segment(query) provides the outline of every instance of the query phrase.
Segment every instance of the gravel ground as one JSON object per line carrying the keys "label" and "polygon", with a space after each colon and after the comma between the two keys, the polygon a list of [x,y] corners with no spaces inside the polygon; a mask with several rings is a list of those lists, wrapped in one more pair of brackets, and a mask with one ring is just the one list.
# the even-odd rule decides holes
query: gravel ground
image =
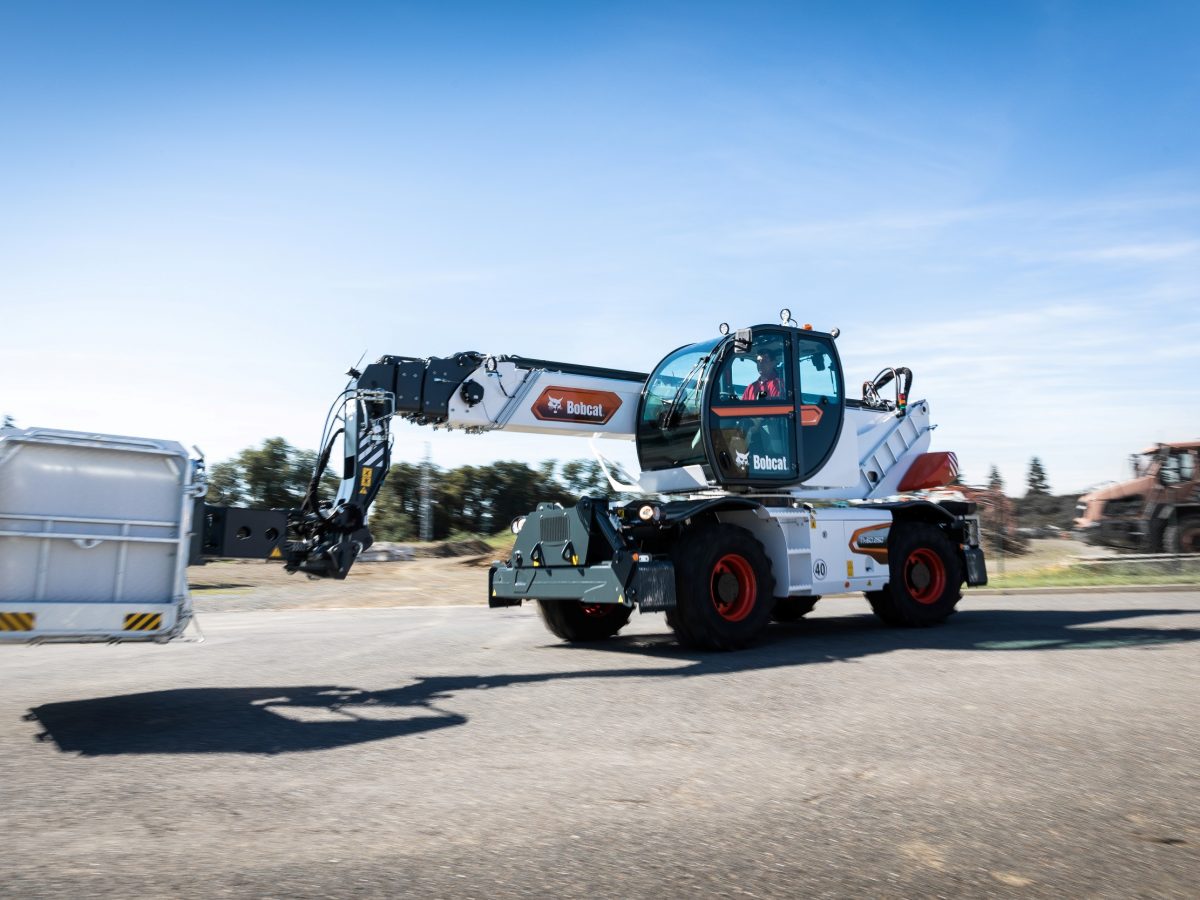
{"label": "gravel ground", "polygon": [[311,579],[301,574],[289,574],[277,563],[244,560],[215,562],[189,570],[189,580],[197,612],[270,610],[277,609],[384,608],[406,606],[436,606],[487,605],[487,568],[495,556],[480,557],[446,558],[418,558],[410,561],[364,562],[356,565],[345,580]]}
{"label": "gravel ground", "polygon": [[886,629],[858,601],[820,603],[810,619],[769,628],[760,645],[734,654],[691,653],[673,643],[661,615],[636,616],[619,638],[593,645],[565,645],[549,637],[532,609],[423,608],[208,613],[204,644],[11,647],[0,653],[0,823],[6,852],[0,896],[19,898],[229,897],[598,898],[911,898],[915,897],[1194,898],[1200,878],[1200,782],[1194,756],[1200,743],[1200,592],[970,596],[945,627]]}

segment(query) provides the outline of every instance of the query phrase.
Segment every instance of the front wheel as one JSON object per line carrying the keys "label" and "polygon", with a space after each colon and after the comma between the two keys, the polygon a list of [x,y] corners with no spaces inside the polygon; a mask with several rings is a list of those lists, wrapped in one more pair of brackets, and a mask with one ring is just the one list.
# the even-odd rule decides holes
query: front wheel
{"label": "front wheel", "polygon": [[1168,525],[1164,533],[1163,545],[1165,552],[1179,554],[1200,553],[1200,516],[1193,515],[1181,516],[1175,521]]}
{"label": "front wheel", "polygon": [[672,554],[676,575],[676,608],[669,620],[681,644],[699,649],[732,650],[747,646],[759,635],[769,620],[774,604],[771,565],[758,541],[745,530],[731,525],[704,525],[682,535]]}
{"label": "front wheel", "polygon": [[867,597],[876,615],[889,626],[918,627],[939,623],[952,614],[961,596],[961,586],[964,582],[963,565],[956,547],[941,529],[928,523],[908,522],[894,524],[888,541],[889,583],[884,590],[868,592]]}
{"label": "front wheel", "polygon": [[561,600],[555,601],[537,600],[538,613],[547,629],[556,636],[568,642],[588,642],[602,640],[614,635],[628,622],[633,608],[614,604],[588,604],[575,600]]}

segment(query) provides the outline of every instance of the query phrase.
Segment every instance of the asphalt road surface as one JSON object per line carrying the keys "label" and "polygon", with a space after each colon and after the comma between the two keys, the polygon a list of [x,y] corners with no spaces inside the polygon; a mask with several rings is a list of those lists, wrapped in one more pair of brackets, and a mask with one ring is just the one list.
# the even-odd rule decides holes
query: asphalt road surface
{"label": "asphalt road surface", "polygon": [[661,615],[637,616],[619,639],[588,647],[560,645],[543,630],[533,610],[464,608],[223,613],[204,617],[204,644],[10,647],[0,653],[0,895],[15,897],[701,897],[1197,897],[1200,880],[1200,643],[1200,592],[969,596],[950,624],[926,631],[889,630],[876,623],[861,600],[825,600],[809,620],[772,629],[761,647],[733,654],[690,654],[672,644]]}

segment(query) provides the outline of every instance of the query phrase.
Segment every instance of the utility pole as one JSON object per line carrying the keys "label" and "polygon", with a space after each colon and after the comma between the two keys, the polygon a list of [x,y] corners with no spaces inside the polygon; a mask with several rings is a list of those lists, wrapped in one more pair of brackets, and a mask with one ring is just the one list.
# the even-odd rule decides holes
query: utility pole
{"label": "utility pole", "polygon": [[433,537],[433,517],[431,444],[427,441],[425,445],[426,452],[421,468],[419,498],[419,537],[422,542],[431,542]]}

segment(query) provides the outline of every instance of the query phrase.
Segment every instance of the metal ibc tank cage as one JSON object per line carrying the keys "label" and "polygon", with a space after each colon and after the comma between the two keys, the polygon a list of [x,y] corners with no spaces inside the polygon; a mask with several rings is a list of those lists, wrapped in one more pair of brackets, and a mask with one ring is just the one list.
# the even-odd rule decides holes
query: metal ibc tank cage
{"label": "metal ibc tank cage", "polygon": [[186,578],[194,500],[205,491],[201,462],[193,461],[178,442],[42,429],[0,429],[0,642],[169,640],[182,632],[192,616]]}

